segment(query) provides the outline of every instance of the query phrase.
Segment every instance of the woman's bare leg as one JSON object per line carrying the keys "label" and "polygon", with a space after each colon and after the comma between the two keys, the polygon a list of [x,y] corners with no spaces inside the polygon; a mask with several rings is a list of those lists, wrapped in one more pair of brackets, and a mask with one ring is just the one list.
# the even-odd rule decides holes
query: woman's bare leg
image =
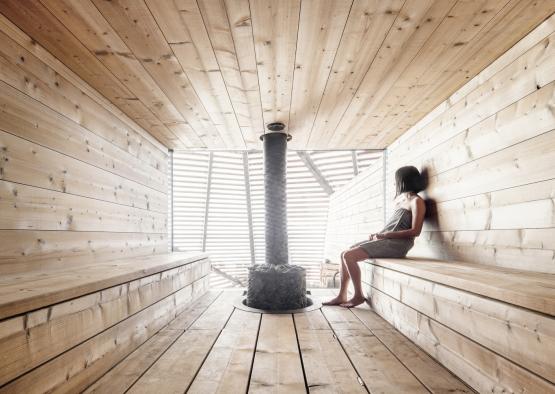
{"label": "woman's bare leg", "polygon": [[352,280],[354,288],[354,294],[352,298],[348,301],[340,305],[349,308],[354,307],[363,303],[365,299],[362,287],[361,276],[361,271],[359,266],[359,262],[364,260],[369,257],[367,253],[364,249],[360,248],[354,248],[356,249],[349,250],[344,256],[351,280]]}
{"label": "woman's bare leg", "polygon": [[342,252],[341,257],[341,267],[340,271],[341,279],[341,283],[339,293],[336,297],[326,302],[323,302],[323,305],[339,305],[347,301],[348,284],[350,279],[350,275],[346,264],[345,257],[346,252]]}

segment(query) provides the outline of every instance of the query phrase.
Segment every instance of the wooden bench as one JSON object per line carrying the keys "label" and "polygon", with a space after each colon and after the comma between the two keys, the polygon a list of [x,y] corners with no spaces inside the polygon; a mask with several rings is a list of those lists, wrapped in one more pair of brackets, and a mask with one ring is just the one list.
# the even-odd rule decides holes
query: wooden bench
{"label": "wooden bench", "polygon": [[555,275],[522,271],[470,263],[414,259],[372,259],[363,264],[363,283],[367,289],[371,305],[375,311],[469,385],[479,392],[555,392],[555,359],[553,355],[555,347]]}
{"label": "wooden bench", "polygon": [[86,264],[70,269],[45,269],[41,271],[3,275],[0,280],[0,392],[80,391],[96,380],[171,321],[193,301],[208,291],[210,264],[208,257],[202,253],[172,253]]}

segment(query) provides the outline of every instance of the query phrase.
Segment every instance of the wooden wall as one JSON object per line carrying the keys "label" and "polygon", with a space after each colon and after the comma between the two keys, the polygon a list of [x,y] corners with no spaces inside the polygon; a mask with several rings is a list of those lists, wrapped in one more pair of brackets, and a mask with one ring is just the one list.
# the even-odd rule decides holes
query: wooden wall
{"label": "wooden wall", "polygon": [[166,182],[167,150],[76,76],[40,46],[0,15],[0,273],[15,272],[40,268],[46,265],[66,266],[71,264],[167,252],[167,187]]}
{"label": "wooden wall", "polygon": [[[429,199],[431,215],[409,256],[469,261],[541,272],[555,273],[555,16],[552,16],[455,93],[390,146],[386,153],[385,206],[388,217],[392,212],[394,170],[403,165],[414,165],[428,172],[430,188],[422,195]],[[359,223],[368,214],[356,204],[371,204],[379,198],[369,196],[364,185],[371,183],[368,174],[363,173],[344,188],[333,195],[329,214],[327,250],[336,255],[339,248],[366,236],[368,232],[380,230],[381,222],[365,227]]]}
{"label": "wooden wall", "polygon": [[340,253],[356,242],[367,240],[370,233],[379,231],[384,226],[384,219],[383,160],[376,160],[371,166],[340,189],[330,196],[325,248],[325,259],[329,259],[333,263],[340,263]]}
{"label": "wooden wall", "polygon": [[[410,255],[477,262],[534,271],[555,273],[555,16],[552,16],[493,63],[388,148],[387,183],[391,185],[396,168],[409,164],[426,169],[429,176],[429,188],[425,194],[430,201],[432,216],[425,226],[424,231]],[[389,188],[387,198],[392,199],[394,191]]]}

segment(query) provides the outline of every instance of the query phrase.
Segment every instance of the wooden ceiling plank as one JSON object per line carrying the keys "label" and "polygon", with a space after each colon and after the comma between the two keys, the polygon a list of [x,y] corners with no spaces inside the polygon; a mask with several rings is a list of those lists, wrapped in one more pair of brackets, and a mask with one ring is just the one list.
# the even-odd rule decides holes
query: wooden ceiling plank
{"label": "wooden ceiling plank", "polygon": [[290,117],[288,128],[294,139],[290,143],[292,148],[305,149],[309,138],[310,131],[314,122],[332,67],[353,1],[349,0],[315,0],[302,2],[301,7],[297,47],[295,59]]}
{"label": "wooden ceiling plank", "polygon": [[[113,73],[165,126],[172,126],[178,124],[186,124],[187,122],[148,73],[130,50],[90,1],[77,2],[69,0],[40,0],[62,23],[70,31]],[[200,141],[191,136],[182,140],[186,147],[199,148],[204,146]],[[190,144],[189,140],[198,140],[198,144]],[[183,131],[176,135],[181,141]]]}
{"label": "wooden ceiling plank", "polygon": [[[457,0],[437,0],[427,3],[428,7],[424,7],[421,0],[407,0],[401,10],[393,25],[379,49],[374,61],[365,75],[356,92],[341,118],[335,130],[331,130],[331,135],[327,133],[325,142],[327,147],[339,145],[348,146],[345,142],[353,124],[361,117],[368,115],[370,116],[377,106],[414,58],[454,5]],[[365,125],[361,125],[362,130],[369,130]]]}
{"label": "wooden ceiling plank", "polygon": [[[455,23],[455,30],[452,25],[443,25],[439,27],[438,32],[443,34],[448,30],[452,31],[454,40],[442,42],[444,46],[444,51],[436,56],[428,53],[430,46],[421,52],[416,59],[422,66],[409,90],[405,89],[405,82],[401,80],[398,82],[399,90],[393,94],[392,100],[387,105],[387,114],[381,118],[376,118],[377,122],[375,126],[378,134],[372,139],[375,141],[403,119],[408,108],[416,102],[421,102],[428,92],[432,91],[435,84],[445,75],[451,76],[454,72],[448,67],[453,59],[460,59],[461,54],[468,55],[468,50],[474,42],[483,45],[480,39],[484,31],[488,31],[490,26],[499,22],[498,17],[511,8],[510,4],[511,0],[461,0],[453,10],[453,14],[462,10],[462,1],[469,1],[471,6],[466,5],[464,9],[468,11],[473,10],[472,14],[459,18],[460,24]],[[411,73],[415,68],[412,63],[407,70],[407,74]],[[453,34],[460,28],[459,34]],[[460,68],[460,62],[455,68]],[[438,104],[444,101],[439,99]],[[448,98],[449,92],[444,98]]]}
{"label": "wooden ceiling plank", "polygon": [[[404,109],[406,96],[415,97],[416,92],[421,96],[444,71],[450,59],[457,55],[484,27],[506,4],[508,0],[459,0],[412,61],[371,115],[360,117],[352,127],[361,127],[362,124],[374,134],[378,134],[390,122],[394,122]],[[351,133],[351,137],[346,140],[351,144],[358,144],[363,138],[365,133]]]}
{"label": "wooden ceiling plank", "polygon": [[135,152],[139,154],[151,155],[159,159],[163,159],[166,155],[167,151],[167,147],[140,126],[120,109],[81,78],[77,75],[58,59],[40,45],[36,45],[36,42],[18,27],[6,18],[4,15],[0,14],[0,30],[10,37],[15,42],[51,69],[53,73],[66,80],[103,109],[113,114],[116,118],[114,127],[120,127],[128,133],[130,138],[128,145],[130,153],[134,152],[135,146],[144,148]]}
{"label": "wooden ceiling plank", "polygon": [[456,91],[498,57],[506,52],[515,44],[517,40],[524,36],[542,22],[546,15],[555,12],[555,2],[542,3],[532,0],[527,1],[517,0],[512,0],[510,4],[506,7],[491,20],[488,27],[481,31],[478,38],[469,43],[461,53],[453,59],[446,70],[450,70],[436,80],[435,86],[424,96],[420,96],[423,100],[415,101],[399,124],[384,130],[377,143],[389,145],[401,134],[407,130],[435,107],[438,103],[448,98],[450,92]]}
{"label": "wooden ceiling plank", "polygon": [[187,76],[144,1],[124,0],[105,1],[101,0],[92,0],[103,16],[124,41],[159,86],[197,134],[201,140],[206,141],[207,146],[213,148],[228,148],[224,142],[223,137],[215,126]]}
{"label": "wooden ceiling plank", "polygon": [[[153,127],[162,126],[161,122],[134,96],[132,92],[111,73],[61,22],[40,3],[36,1],[26,1],[8,0],[0,2],[0,11],[34,40],[44,47],[79,76],[111,101],[134,120],[142,127],[148,131]],[[165,130],[167,134],[171,134],[170,130]]]}
{"label": "wooden ceiling plank", "polygon": [[[262,107],[255,51],[250,6],[248,0],[224,0],[235,48],[235,54],[238,64],[243,88],[248,102],[251,121],[251,129],[248,133],[244,132],[243,135],[250,135],[256,137],[264,133],[264,123],[262,113]],[[260,148],[258,138],[255,144],[247,147],[254,148]]]}
{"label": "wooden ceiling plank", "polygon": [[412,101],[421,99],[441,76],[449,72],[448,67],[450,60],[456,57],[468,47],[468,43],[476,39],[479,35],[507,4],[509,0],[460,0],[431,39],[407,69],[403,77],[397,82],[395,90],[390,91],[388,98],[382,105],[382,111],[372,124],[380,133],[403,116],[405,108],[411,105]]}
{"label": "wooden ceiling plank", "polygon": [[321,149],[327,148],[330,139],[342,116],[373,61],[381,45],[402,7],[404,0],[398,0],[387,2],[375,0],[354,0],[344,31],[321,102],[319,106],[317,115],[311,129],[308,143]]}
{"label": "wooden ceiling plank", "polygon": [[279,122],[288,123],[291,103],[291,96],[299,20],[300,8],[300,0],[250,0],[254,41],[263,113],[264,123]]}
{"label": "wooden ceiling plank", "polygon": [[199,0],[198,4],[216,57],[240,127],[243,132],[247,148],[256,148],[260,146],[259,136],[264,130],[255,56],[248,0],[233,1],[217,0]]}
{"label": "wooden ceiling plank", "polygon": [[219,132],[228,148],[240,148],[244,147],[243,137],[215,55],[196,0],[183,0],[165,1],[147,0],[147,4],[170,46]]}

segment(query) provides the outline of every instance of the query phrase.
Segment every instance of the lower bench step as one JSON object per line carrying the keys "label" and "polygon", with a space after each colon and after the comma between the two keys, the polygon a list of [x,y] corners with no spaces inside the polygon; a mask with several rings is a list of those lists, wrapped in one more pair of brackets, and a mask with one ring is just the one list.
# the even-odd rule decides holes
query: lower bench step
{"label": "lower bench step", "polygon": [[555,363],[552,352],[555,347],[555,318],[551,316],[498,300],[387,268],[383,264],[377,265],[367,262],[363,264],[363,280],[374,310],[387,321],[479,392],[555,392]]}
{"label": "lower bench step", "polygon": [[80,391],[88,386],[171,321],[196,299],[208,290],[209,283],[210,261],[205,258],[164,271],[63,302],[0,321],[0,392],[29,393],[49,391]]}

